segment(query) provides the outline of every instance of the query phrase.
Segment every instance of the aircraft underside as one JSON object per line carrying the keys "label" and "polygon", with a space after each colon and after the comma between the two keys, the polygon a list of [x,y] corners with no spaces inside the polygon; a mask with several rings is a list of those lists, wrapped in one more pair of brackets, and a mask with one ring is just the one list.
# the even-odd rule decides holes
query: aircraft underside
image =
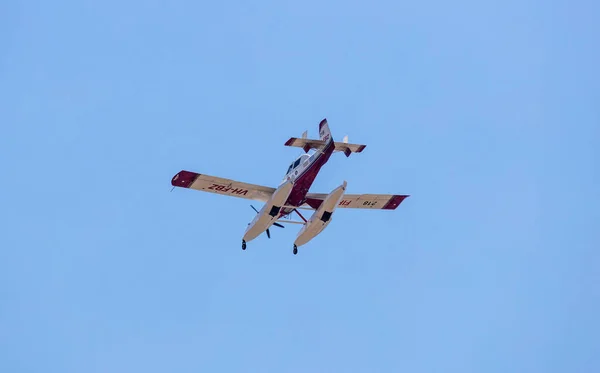
{"label": "aircraft underside", "polygon": [[[242,250],[245,250],[248,242],[254,239],[265,231],[270,239],[270,233],[269,228],[273,225],[283,227],[280,223],[299,224],[303,225],[296,238],[293,245],[293,252],[295,256],[298,251],[298,247],[307,243],[323,231],[328,226],[331,221],[331,217],[343,196],[347,183],[344,181],[342,185],[333,190],[322,202],[308,220],[298,210],[298,206],[293,206],[285,205],[286,198],[285,195],[290,194],[294,188],[293,184],[289,182],[284,184],[273,194],[273,198],[268,201],[257,214],[249,225],[242,239]],[[288,221],[284,220],[288,215],[295,212],[303,221]],[[278,203],[284,202],[283,206]]]}
{"label": "aircraft underside", "polygon": [[[277,188],[244,182],[182,170],[171,179],[172,186],[264,202],[263,207],[259,210],[251,206],[257,213],[248,225],[242,239],[242,249],[245,250],[248,242],[253,240],[261,234],[265,232],[270,239],[270,226],[284,227],[284,224],[299,224],[301,228],[293,244],[293,253],[297,255],[298,247],[306,244],[322,232],[329,224],[336,209],[341,208],[395,210],[408,195],[386,194],[345,194],[346,181],[328,194],[309,193],[310,188],[321,169],[334,152],[343,152],[347,157],[354,153],[361,153],[366,145],[349,144],[346,136],[342,142],[334,142],[325,118],[319,124],[319,139],[308,139],[305,132],[301,138],[291,137],[284,145],[302,148],[305,153],[298,157],[289,167],[283,181]],[[314,210],[308,220],[299,210]],[[301,219],[297,221],[291,220],[292,214],[296,214]],[[311,149],[316,152],[310,154]]]}

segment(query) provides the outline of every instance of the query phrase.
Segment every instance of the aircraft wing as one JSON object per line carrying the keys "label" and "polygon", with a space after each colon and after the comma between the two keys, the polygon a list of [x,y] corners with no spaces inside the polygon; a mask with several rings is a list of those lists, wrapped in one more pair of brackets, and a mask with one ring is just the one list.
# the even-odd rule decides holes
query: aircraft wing
{"label": "aircraft wing", "polygon": [[179,187],[214,193],[224,195],[266,202],[275,191],[275,188],[259,185],[241,182],[229,179],[182,170],[173,177],[171,183],[175,187]]}
{"label": "aircraft wing", "polygon": [[[408,195],[376,194],[344,194],[341,199],[337,207],[342,208],[376,209],[393,210],[397,208]],[[315,209],[317,209],[323,201],[328,195],[319,193],[308,193],[307,195],[306,204]]]}

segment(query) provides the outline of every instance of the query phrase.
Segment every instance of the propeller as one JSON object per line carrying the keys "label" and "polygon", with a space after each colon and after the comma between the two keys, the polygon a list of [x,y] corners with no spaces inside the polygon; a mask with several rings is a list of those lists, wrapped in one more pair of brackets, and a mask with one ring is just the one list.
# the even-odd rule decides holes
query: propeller
{"label": "propeller", "polygon": [[[274,221],[273,225],[281,228],[285,228],[284,227],[282,224],[275,222]],[[266,232],[267,236],[269,239],[271,238],[270,233],[270,231],[267,227]],[[250,205],[254,211],[258,214],[260,212],[252,205]]]}

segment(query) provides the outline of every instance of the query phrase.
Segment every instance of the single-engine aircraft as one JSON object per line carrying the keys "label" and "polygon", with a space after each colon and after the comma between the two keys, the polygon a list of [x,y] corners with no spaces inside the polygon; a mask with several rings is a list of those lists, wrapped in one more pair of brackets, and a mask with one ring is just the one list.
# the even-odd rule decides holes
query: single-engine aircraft
{"label": "single-engine aircraft", "polygon": [[[347,135],[342,142],[334,142],[326,118],[319,123],[319,139],[308,139],[306,130],[300,138],[291,137],[284,145],[301,148],[305,151],[289,166],[283,179],[277,188],[253,184],[182,170],[173,177],[171,182],[172,186],[192,189],[264,202],[263,206],[259,211],[251,205],[257,214],[247,227],[242,240],[242,250],[246,250],[246,244],[264,232],[270,237],[269,229],[272,225],[283,228],[282,223],[299,224],[303,225],[293,245],[293,254],[297,255],[298,247],[305,244],[322,232],[332,219],[332,215],[336,208],[351,208],[393,210],[397,208],[408,195],[376,194],[344,194],[347,185],[346,180],[329,194],[308,192],[318,173],[334,152],[342,152],[348,157],[353,153],[361,153],[367,145],[349,144]],[[308,220],[298,211],[300,209],[313,210],[315,211]],[[296,213],[303,221],[292,221],[289,216],[292,212]]]}

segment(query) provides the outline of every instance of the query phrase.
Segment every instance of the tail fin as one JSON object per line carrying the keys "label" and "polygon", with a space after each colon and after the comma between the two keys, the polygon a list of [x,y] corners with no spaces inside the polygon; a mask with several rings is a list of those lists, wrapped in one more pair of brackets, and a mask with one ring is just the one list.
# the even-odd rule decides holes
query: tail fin
{"label": "tail fin", "polygon": [[320,140],[327,144],[328,143],[333,140],[328,124],[327,119],[324,119],[320,122],[319,127]]}

